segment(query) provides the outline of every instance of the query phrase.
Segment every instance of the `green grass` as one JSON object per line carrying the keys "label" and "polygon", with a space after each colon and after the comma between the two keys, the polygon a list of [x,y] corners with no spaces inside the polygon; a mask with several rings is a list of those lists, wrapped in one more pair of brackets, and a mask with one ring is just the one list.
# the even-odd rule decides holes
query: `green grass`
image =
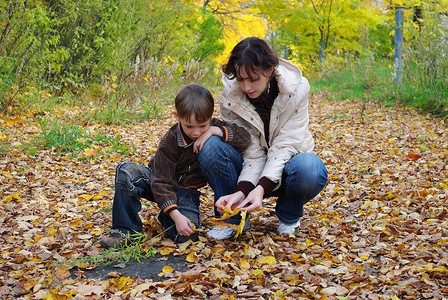
{"label": "green grass", "polygon": [[311,93],[328,92],[330,99],[337,101],[346,100],[373,101],[384,105],[391,106],[399,104],[417,109],[421,113],[431,113],[439,117],[448,118],[448,88],[440,88],[445,86],[447,80],[443,77],[439,77],[438,80],[430,84],[424,82],[424,77],[417,74],[421,73],[419,64],[407,64],[401,84],[395,84],[392,77],[393,69],[393,63],[387,61],[373,62],[367,61],[355,63],[339,72],[330,74],[313,80],[311,80]]}
{"label": "green grass", "polygon": [[155,250],[154,248],[146,243],[150,239],[144,234],[138,234],[137,238],[133,239],[132,242],[127,242],[118,248],[112,248],[106,249],[100,253],[96,255],[91,255],[83,257],[71,259],[65,262],[71,267],[76,266],[81,268],[101,266],[105,266],[109,265],[113,263],[124,263],[131,260],[135,260],[139,262],[143,259],[146,259],[152,256],[154,256]]}
{"label": "green grass", "polygon": [[128,144],[122,143],[120,135],[112,137],[99,134],[92,134],[76,124],[64,122],[64,120],[59,120],[46,116],[37,120],[41,130],[41,131],[29,145],[24,145],[31,155],[36,154],[38,148],[42,147],[55,150],[60,153],[76,153],[88,148],[101,145],[108,152],[118,152],[122,154],[128,154],[130,150]]}

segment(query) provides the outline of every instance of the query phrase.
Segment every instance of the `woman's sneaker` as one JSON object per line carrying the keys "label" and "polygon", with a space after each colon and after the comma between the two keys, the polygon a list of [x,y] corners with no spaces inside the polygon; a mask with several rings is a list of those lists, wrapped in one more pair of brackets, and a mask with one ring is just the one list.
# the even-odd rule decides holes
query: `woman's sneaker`
{"label": "woman's sneaker", "polygon": [[[214,239],[219,240],[223,240],[230,239],[234,237],[236,233],[236,229],[232,228],[233,227],[217,225],[207,232],[207,236]],[[251,224],[249,218],[246,218],[243,230],[248,231],[252,230],[251,229]]]}
{"label": "woman's sneaker", "polygon": [[285,234],[295,234],[298,227],[299,229],[300,227],[300,218],[296,223],[290,224],[286,224],[281,221],[279,221],[278,230],[278,232],[280,235]]}

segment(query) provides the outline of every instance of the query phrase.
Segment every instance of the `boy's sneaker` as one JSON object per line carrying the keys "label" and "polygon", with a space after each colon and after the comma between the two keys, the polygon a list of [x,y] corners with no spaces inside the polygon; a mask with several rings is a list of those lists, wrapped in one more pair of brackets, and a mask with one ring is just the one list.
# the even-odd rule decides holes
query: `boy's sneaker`
{"label": "boy's sneaker", "polygon": [[297,228],[300,228],[300,218],[296,223],[290,224],[286,224],[281,221],[279,221],[278,230],[279,235],[286,234],[295,234]]}
{"label": "boy's sneaker", "polygon": [[124,237],[120,237],[109,235],[101,238],[100,243],[103,247],[108,248],[118,248],[126,243],[126,238]]}
{"label": "boy's sneaker", "polygon": [[111,229],[109,235],[105,236],[102,237],[99,242],[103,247],[108,248],[118,248],[121,246],[136,240],[138,236],[134,235],[126,234],[119,230],[115,229]]}
{"label": "boy's sneaker", "polygon": [[[207,236],[214,239],[219,240],[224,240],[229,239],[235,236],[236,232],[236,229],[226,226],[223,227],[219,225],[215,225],[211,230],[207,232]],[[249,218],[246,218],[243,230],[248,231],[252,230],[251,229],[251,224]]]}

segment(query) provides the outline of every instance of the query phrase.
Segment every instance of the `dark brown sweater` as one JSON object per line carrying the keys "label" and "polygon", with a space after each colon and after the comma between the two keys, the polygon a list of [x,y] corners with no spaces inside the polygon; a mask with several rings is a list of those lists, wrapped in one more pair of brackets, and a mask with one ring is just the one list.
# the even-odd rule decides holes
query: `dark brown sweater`
{"label": "dark brown sweater", "polygon": [[[172,126],[164,136],[160,142],[154,157],[150,160],[148,167],[152,170],[151,177],[151,189],[155,200],[162,211],[167,212],[176,207],[177,200],[176,193],[177,187],[188,188],[199,188],[205,186],[207,183],[204,178],[197,159],[197,153],[193,153],[193,147],[194,141],[183,135],[178,124]],[[226,133],[222,139],[240,151],[246,150],[250,143],[250,134],[244,129],[234,124],[226,125],[220,120],[216,118],[212,118],[210,124],[221,128]]]}

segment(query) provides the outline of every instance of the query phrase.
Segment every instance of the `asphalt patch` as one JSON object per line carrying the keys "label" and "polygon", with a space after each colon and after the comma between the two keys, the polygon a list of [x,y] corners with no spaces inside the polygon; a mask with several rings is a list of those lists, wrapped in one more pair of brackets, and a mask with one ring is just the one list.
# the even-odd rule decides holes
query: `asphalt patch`
{"label": "asphalt patch", "polygon": [[[88,270],[83,269],[83,274],[86,278],[106,280],[112,277],[108,275],[112,272],[120,273],[120,276],[129,277],[137,277],[143,279],[151,279],[155,281],[163,281],[163,279],[157,275],[162,272],[162,268],[166,266],[173,267],[174,271],[185,272],[191,264],[188,263],[185,256],[175,256],[171,255],[163,256],[159,254],[154,254],[156,255],[144,259],[140,259],[140,261],[132,260],[125,262],[118,262],[105,266],[98,266],[94,269]],[[79,269],[74,268],[71,272],[72,278],[79,276]]]}

